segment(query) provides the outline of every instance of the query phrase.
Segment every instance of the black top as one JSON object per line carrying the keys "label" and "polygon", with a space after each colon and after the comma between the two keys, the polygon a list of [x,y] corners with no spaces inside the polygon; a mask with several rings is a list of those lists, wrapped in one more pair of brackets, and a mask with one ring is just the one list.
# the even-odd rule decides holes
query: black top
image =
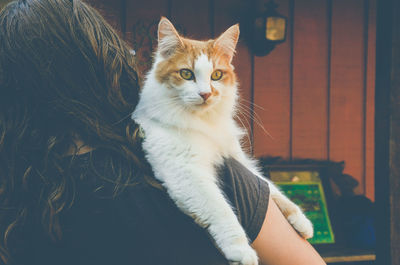
{"label": "black top", "polygon": [[[88,164],[90,153],[79,156],[74,168],[77,176],[85,176],[76,178],[78,182],[74,205],[61,214],[61,222],[63,233],[62,239],[56,243],[50,240],[39,226],[30,230],[30,242],[28,248],[24,248],[24,254],[19,257],[24,259],[23,265],[102,265],[197,265],[229,264],[213,244],[207,232],[195,224],[191,218],[180,212],[165,192],[146,183],[141,183],[132,187],[128,187],[115,197],[101,195],[102,193],[94,190],[98,185],[98,173],[106,176],[112,174],[111,170],[101,165],[101,159],[95,167],[98,172],[94,172]],[[220,170],[221,187],[234,208],[239,220],[246,231],[251,241],[256,238],[261,227],[267,210],[269,194],[268,186],[265,182],[261,181],[235,160],[229,159]]]}

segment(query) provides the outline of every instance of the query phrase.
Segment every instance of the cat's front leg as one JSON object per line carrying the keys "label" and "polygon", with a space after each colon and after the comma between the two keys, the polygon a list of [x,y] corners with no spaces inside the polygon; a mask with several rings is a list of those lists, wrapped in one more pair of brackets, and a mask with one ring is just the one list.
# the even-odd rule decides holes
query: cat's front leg
{"label": "cat's front leg", "polygon": [[202,227],[207,229],[217,245],[231,264],[250,265],[254,265],[258,264],[258,260],[256,252],[252,249],[248,242],[248,239],[236,216],[215,182],[209,180],[207,176],[201,176],[197,172],[181,170],[180,172],[176,171],[176,175],[181,175],[177,179],[171,180],[164,178],[164,184],[170,197],[174,200],[180,209],[187,214],[193,217],[196,222]]}
{"label": "cat's front leg", "polygon": [[[171,198],[182,211],[188,215],[192,216],[197,223],[208,231],[214,240],[217,246],[232,264],[251,265],[258,265],[257,253],[250,246],[246,234],[229,204],[225,198],[217,184],[216,172],[213,163],[216,159],[210,157],[211,155],[197,149],[191,144],[187,143],[180,137],[175,134],[166,134],[163,130],[153,135],[154,129],[146,134],[146,139],[143,146],[147,153],[147,157],[153,169],[155,175],[163,184]],[[205,142],[200,145],[202,149],[207,143]]]}
{"label": "cat's front leg", "polygon": [[306,217],[302,211],[299,206],[294,203],[281,192],[274,184],[270,183],[270,191],[271,197],[277,205],[285,217],[288,221],[303,238],[308,239],[313,237],[313,226],[310,220]]}
{"label": "cat's front leg", "polygon": [[239,144],[236,144],[236,149],[234,153],[233,152],[235,158],[254,174],[269,184],[271,197],[277,205],[285,217],[288,221],[303,238],[308,239],[313,237],[313,226],[311,222],[304,214],[298,205],[297,205],[284,195],[271,181],[264,178],[258,169],[256,165],[256,161],[249,158],[247,156],[242,150]]}

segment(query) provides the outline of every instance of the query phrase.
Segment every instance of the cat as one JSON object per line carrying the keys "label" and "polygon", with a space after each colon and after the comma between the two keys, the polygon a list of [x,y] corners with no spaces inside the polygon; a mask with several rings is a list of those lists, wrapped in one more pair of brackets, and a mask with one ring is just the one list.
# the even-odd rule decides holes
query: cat
{"label": "cat", "polygon": [[[231,63],[239,36],[239,28],[237,24],[231,27],[214,40],[202,41],[192,40],[180,36],[168,18],[162,17],[158,26],[158,42],[153,65],[146,77],[137,107],[131,117],[140,125],[144,132],[143,146],[147,159],[152,166],[155,176],[163,185],[180,210],[194,218],[195,222],[207,230],[219,248],[231,264],[253,265],[258,264],[257,254],[250,246],[246,235],[237,218],[218,185],[216,168],[222,164],[225,158],[231,157],[237,160],[253,173],[266,181],[256,166],[256,161],[250,158],[243,150],[240,143],[244,130],[235,123],[235,105],[238,97],[236,77]],[[268,181],[271,197],[294,228],[305,238],[313,237],[313,228],[311,222],[305,217],[300,208],[283,195],[272,183]]]}

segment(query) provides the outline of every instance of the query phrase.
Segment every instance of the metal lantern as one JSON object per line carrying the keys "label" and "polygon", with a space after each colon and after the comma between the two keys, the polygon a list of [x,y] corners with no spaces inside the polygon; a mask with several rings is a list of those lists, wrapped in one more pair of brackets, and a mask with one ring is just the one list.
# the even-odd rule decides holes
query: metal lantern
{"label": "metal lantern", "polygon": [[253,53],[257,56],[263,56],[268,54],[274,49],[276,45],[281,43],[286,40],[287,23],[287,18],[276,11],[276,8],[279,6],[272,0],[265,5],[266,9],[263,13],[256,15],[253,21],[252,47]]}

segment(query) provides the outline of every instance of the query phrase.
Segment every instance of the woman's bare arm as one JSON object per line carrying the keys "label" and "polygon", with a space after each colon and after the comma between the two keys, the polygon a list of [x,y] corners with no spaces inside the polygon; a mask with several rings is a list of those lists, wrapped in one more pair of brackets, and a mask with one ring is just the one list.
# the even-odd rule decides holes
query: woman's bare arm
{"label": "woman's bare arm", "polygon": [[260,231],[252,246],[257,252],[260,260],[260,264],[271,265],[317,265],[326,264],[320,256],[308,242],[297,234],[297,233],[287,221],[280,211],[274,201],[270,197],[268,208],[264,222]]}

